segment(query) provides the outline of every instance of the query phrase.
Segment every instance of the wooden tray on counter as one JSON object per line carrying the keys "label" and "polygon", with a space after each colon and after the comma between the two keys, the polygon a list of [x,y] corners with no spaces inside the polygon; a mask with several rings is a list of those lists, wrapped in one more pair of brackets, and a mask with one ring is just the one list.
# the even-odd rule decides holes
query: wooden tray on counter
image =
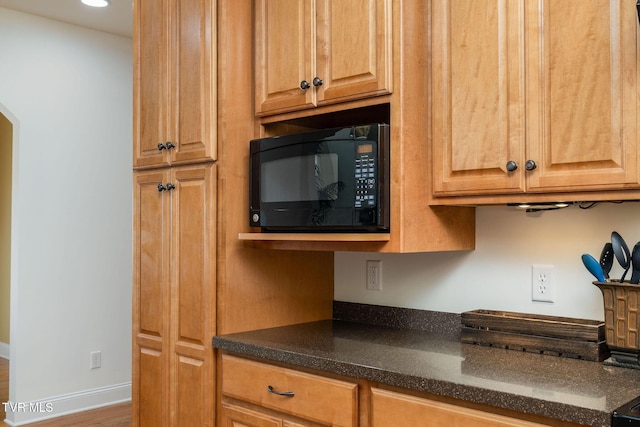
{"label": "wooden tray on counter", "polygon": [[605,324],[601,321],[501,311],[478,310],[461,313],[461,341],[465,343],[489,346],[513,350],[532,352],[550,355],[601,362],[611,355],[605,341]]}

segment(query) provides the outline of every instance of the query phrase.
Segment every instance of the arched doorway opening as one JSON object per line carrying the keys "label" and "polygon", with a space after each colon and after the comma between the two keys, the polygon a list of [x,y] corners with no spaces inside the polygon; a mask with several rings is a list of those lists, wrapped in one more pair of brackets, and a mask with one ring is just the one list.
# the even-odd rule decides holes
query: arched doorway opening
{"label": "arched doorway opening", "polygon": [[[0,402],[10,402],[13,388],[15,367],[15,328],[15,312],[17,293],[16,287],[17,281],[16,273],[17,257],[16,243],[17,225],[16,211],[17,197],[15,189],[17,161],[17,143],[18,122],[12,114],[0,103],[0,366],[0,390],[4,391],[0,398]],[[4,405],[0,405],[1,417],[0,421],[5,420]]]}
{"label": "arched doorway opening", "polygon": [[9,359],[10,329],[10,305],[11,239],[12,176],[13,128],[11,121],[0,111],[0,357]]}

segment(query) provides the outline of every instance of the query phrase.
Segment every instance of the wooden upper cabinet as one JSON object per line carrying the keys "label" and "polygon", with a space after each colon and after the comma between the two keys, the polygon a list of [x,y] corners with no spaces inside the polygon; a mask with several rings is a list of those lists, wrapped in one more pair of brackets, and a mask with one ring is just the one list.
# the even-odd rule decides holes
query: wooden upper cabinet
{"label": "wooden upper cabinet", "polygon": [[527,47],[527,124],[528,158],[535,160],[539,166],[528,178],[530,191],[619,188],[628,184],[638,188],[638,153],[640,146],[638,131],[639,93],[638,81],[640,48],[637,43],[638,17],[634,2],[623,0],[592,0],[587,2],[576,0],[547,0],[540,3],[528,0],[526,12],[528,33],[539,37],[530,37]]}
{"label": "wooden upper cabinet", "polygon": [[182,163],[216,159],[217,111],[217,60],[216,47],[217,41],[216,0],[174,0],[173,12],[175,27],[170,62],[172,73],[170,84],[170,101],[171,111],[170,120],[172,132],[169,138],[174,140],[175,150],[170,150],[172,163]]}
{"label": "wooden upper cabinet", "polygon": [[433,93],[434,189],[438,193],[491,190],[498,191],[525,191],[524,174],[509,176],[505,167],[509,160],[519,161],[524,158],[524,68],[522,63],[524,44],[524,36],[522,24],[523,6],[521,1],[484,0],[471,2],[464,0],[434,0],[432,27]]}
{"label": "wooden upper cabinet", "polygon": [[571,192],[639,188],[638,160],[638,70],[638,20],[634,3],[623,0],[544,0],[499,1],[432,0],[433,171],[435,196]]}
{"label": "wooden upper cabinet", "polygon": [[168,0],[134,0],[134,29],[133,33],[134,45],[134,151],[133,159],[134,167],[150,165],[166,165],[169,161],[166,150],[158,151],[158,144],[166,144],[168,136],[168,69],[167,65],[168,57],[169,39]]}
{"label": "wooden upper cabinet", "polygon": [[216,0],[135,0],[134,5],[134,77],[134,167],[138,168],[216,160],[216,121],[217,115],[216,74]]}
{"label": "wooden upper cabinet", "polygon": [[269,0],[255,0],[255,58],[256,114],[260,116],[312,108],[321,105],[391,93],[392,85],[391,0],[299,0],[295,1]]}
{"label": "wooden upper cabinet", "polygon": [[312,0],[279,1],[275,0],[257,0],[255,4],[255,105],[256,113],[280,112],[313,107],[316,103],[316,90],[302,90],[300,86],[304,80],[311,84],[312,76],[315,70],[315,43],[313,42],[315,33],[314,4]]}
{"label": "wooden upper cabinet", "polygon": [[392,76],[391,0],[318,0],[316,6],[316,28],[317,76],[324,81],[318,88],[318,103],[321,104],[362,97],[390,93]]}

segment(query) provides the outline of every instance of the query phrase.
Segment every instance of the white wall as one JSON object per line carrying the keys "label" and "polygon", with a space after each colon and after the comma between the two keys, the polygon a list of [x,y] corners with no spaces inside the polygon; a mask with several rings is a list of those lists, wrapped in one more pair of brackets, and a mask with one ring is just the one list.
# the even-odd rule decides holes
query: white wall
{"label": "white wall", "polygon": [[[591,283],[594,279],[583,266],[581,258],[582,253],[591,253],[597,260],[605,243],[610,240],[611,231],[617,230],[623,237],[631,249],[640,238],[640,203],[632,202],[621,205],[601,204],[587,211],[572,207],[563,210],[532,214],[505,207],[477,207],[476,228],[476,250],[467,252],[426,253],[410,254],[335,253],[335,300],[459,313],[476,309],[488,309],[602,320],[604,316],[600,291]],[[557,290],[555,303],[531,302],[531,264],[554,264]],[[365,262],[370,259],[383,259],[383,290],[379,292],[365,290]],[[622,270],[614,264],[613,277],[619,278]]]}
{"label": "white wall", "polygon": [[[130,391],[131,371],[132,183],[132,47],[131,39],[116,36],[0,8],[0,107],[14,123],[13,217],[12,241],[11,377],[10,400],[16,403],[57,398],[64,410],[75,410],[68,401],[71,393],[76,402],[82,402],[82,394],[93,392],[92,404],[101,404],[98,394],[106,388]],[[102,350],[102,369],[89,370],[89,352]],[[17,414],[14,423],[37,414]]]}

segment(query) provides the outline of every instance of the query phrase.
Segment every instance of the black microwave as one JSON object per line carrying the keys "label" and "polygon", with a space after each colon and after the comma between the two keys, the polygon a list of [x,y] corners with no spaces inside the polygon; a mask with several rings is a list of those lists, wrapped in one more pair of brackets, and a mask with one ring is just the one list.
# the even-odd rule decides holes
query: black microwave
{"label": "black microwave", "polygon": [[262,231],[291,232],[389,232],[390,215],[389,134],[389,125],[376,123],[364,125],[318,130],[309,132],[250,140],[250,198],[249,220],[251,227],[261,227]]}

